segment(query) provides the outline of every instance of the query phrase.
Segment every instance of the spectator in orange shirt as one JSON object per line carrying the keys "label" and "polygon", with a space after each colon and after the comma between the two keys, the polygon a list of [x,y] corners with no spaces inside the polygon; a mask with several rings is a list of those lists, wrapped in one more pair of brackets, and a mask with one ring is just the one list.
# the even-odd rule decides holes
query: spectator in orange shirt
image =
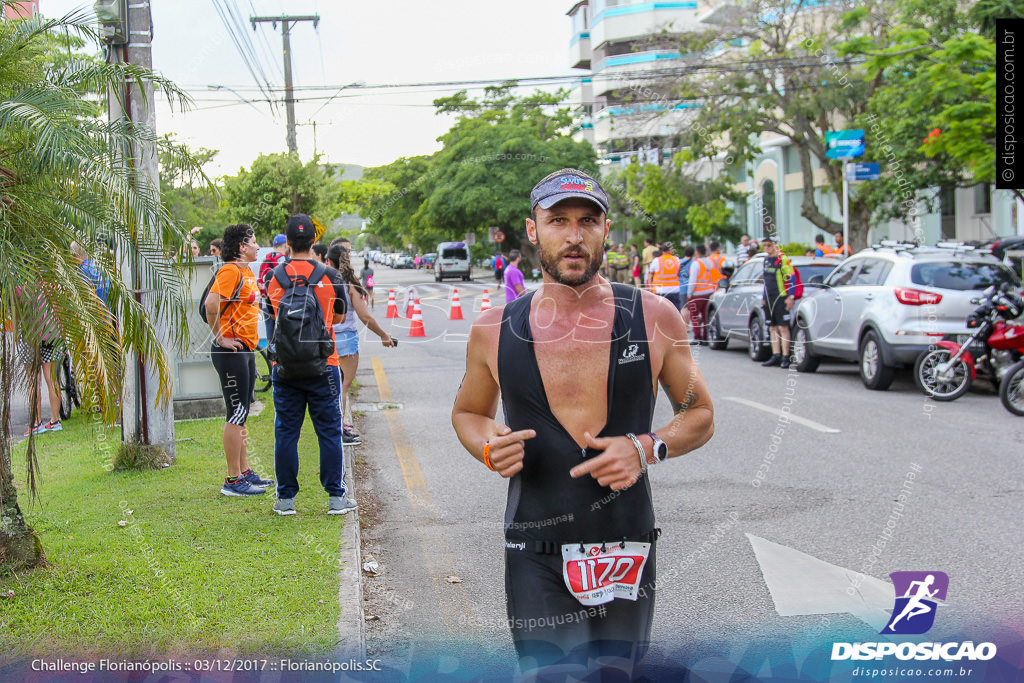
{"label": "spectator in orange shirt", "polygon": [[259,292],[256,277],[248,265],[257,259],[258,246],[253,229],[248,224],[236,224],[225,229],[222,253],[225,263],[217,272],[204,304],[214,340],[211,349],[211,358],[220,378],[227,414],[223,435],[223,444],[228,470],[221,493],[227,496],[248,496],[264,494],[264,487],[274,482],[262,478],[253,471],[248,462],[246,424],[256,379],[254,352],[258,342]]}

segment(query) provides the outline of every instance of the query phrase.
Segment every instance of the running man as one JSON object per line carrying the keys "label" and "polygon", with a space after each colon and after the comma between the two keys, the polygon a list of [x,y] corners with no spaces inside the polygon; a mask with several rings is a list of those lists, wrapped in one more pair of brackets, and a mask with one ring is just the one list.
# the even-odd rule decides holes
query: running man
{"label": "running man", "polygon": [[931,573],[922,581],[915,581],[911,582],[904,597],[909,599],[904,608],[892,621],[887,627],[888,631],[894,631],[895,624],[905,617],[908,621],[915,616],[930,612],[932,608],[921,601],[926,598],[934,598],[940,589],[928,590],[935,583],[935,576]]}
{"label": "running man", "polygon": [[[556,665],[566,666],[576,675],[587,674],[588,659],[605,654],[629,674],[648,648],[653,615],[657,534],[646,467],[702,446],[713,435],[713,408],[703,379],[690,354],[686,330],[678,311],[668,299],[626,285],[612,284],[598,274],[609,229],[607,196],[597,180],[571,167],[543,178],[531,191],[532,217],[526,220],[527,237],[538,247],[543,271],[543,285],[506,305],[481,314],[472,328],[467,350],[467,370],[454,404],[452,422],[462,444],[475,458],[509,482],[505,524],[505,580],[508,617],[521,667],[526,674]],[[650,429],[659,381],[674,406],[674,418],[655,432]],[[502,423],[494,420],[500,395],[505,411]]]}

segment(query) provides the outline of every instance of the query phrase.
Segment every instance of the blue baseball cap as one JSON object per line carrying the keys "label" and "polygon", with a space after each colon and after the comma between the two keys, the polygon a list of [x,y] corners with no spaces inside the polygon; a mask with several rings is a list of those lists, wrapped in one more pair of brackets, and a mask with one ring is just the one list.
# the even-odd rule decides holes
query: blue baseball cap
{"label": "blue baseball cap", "polygon": [[278,246],[286,243],[287,241],[285,234],[281,233],[274,237],[272,242],[273,246]]}
{"label": "blue baseball cap", "polygon": [[608,197],[598,181],[582,171],[572,168],[566,168],[555,172],[547,176],[538,183],[531,192],[531,207],[536,208],[549,209],[560,201],[571,198],[580,198],[589,200],[595,204],[607,215],[609,207]]}

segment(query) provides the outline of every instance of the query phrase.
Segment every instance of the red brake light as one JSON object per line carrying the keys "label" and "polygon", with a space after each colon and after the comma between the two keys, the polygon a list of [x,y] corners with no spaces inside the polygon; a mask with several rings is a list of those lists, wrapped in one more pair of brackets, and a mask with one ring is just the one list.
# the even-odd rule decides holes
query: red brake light
{"label": "red brake light", "polygon": [[899,302],[906,305],[920,306],[921,305],[935,305],[942,301],[942,295],[940,294],[909,288],[895,288],[895,295]]}

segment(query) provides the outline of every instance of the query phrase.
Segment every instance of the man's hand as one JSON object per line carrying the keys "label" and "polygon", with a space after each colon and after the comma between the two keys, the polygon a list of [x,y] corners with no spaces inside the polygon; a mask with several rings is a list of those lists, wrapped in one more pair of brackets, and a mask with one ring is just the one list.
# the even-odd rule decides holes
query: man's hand
{"label": "man's hand", "polygon": [[792,295],[788,295],[785,301],[786,309],[789,310],[792,308],[795,302],[795,297]]}
{"label": "man's hand", "polygon": [[522,470],[525,451],[524,446],[525,439],[535,438],[536,434],[535,430],[529,429],[512,432],[508,426],[499,424],[497,434],[489,439],[490,447],[489,453],[491,465],[503,478],[509,478]]}
{"label": "man's hand", "polygon": [[589,432],[585,432],[585,438],[588,447],[605,451],[600,455],[592,458],[586,462],[571,469],[570,474],[574,479],[589,474],[601,485],[609,487],[613,490],[622,490],[628,488],[637,482],[642,472],[639,455],[635,446],[631,439],[625,436],[617,437],[594,438]]}
{"label": "man's hand", "polygon": [[243,348],[243,344],[237,339],[220,335],[218,335],[216,340],[217,345],[225,349],[236,351]]}

